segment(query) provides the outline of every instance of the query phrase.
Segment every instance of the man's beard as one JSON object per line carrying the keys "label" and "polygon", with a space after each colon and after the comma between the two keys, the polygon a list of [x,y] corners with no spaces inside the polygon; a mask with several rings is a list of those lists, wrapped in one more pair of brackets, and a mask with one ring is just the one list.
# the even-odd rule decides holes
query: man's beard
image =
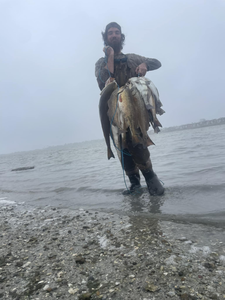
{"label": "man's beard", "polygon": [[121,51],[122,47],[122,42],[121,41],[117,42],[119,41],[111,41],[113,42],[108,42],[108,45],[112,47],[115,53],[119,53]]}

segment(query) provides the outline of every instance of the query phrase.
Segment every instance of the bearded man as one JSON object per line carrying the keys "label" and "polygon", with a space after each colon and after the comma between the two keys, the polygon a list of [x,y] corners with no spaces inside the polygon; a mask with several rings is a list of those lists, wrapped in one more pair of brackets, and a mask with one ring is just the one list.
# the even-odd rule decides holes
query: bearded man
{"label": "bearded man", "polygon": [[[105,30],[102,34],[104,45],[103,50],[106,56],[99,59],[95,66],[95,73],[99,87],[101,90],[111,81],[115,79],[119,87],[124,86],[130,78],[140,76],[145,76],[146,72],[148,71],[157,69],[161,67],[161,63],[156,59],[147,58],[134,54],[124,54],[121,52],[125,40],[125,36],[121,31],[120,25],[115,22],[111,22],[106,26]],[[131,184],[129,192],[133,192],[140,187],[140,178],[139,169],[142,173],[148,186],[149,193],[152,195],[161,195],[164,193],[164,189],[157,176],[153,171],[152,164],[150,158],[150,154],[147,147],[144,147],[140,144],[133,147],[128,134],[127,135],[127,139],[125,147],[120,151],[123,151],[123,163],[121,163],[129,179]],[[122,160],[120,154],[119,156],[120,160]]]}

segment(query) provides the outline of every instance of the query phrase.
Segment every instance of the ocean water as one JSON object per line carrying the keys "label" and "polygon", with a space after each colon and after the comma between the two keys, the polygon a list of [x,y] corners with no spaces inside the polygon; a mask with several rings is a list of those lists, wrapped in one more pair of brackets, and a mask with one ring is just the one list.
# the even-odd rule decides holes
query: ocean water
{"label": "ocean water", "polygon": [[[169,132],[162,132],[150,135],[156,146],[149,146],[154,170],[165,187],[165,193],[162,197],[150,196],[143,178],[141,179],[142,187],[137,193],[126,196],[122,195],[122,191],[126,188],[122,169],[117,157],[108,161],[105,142],[103,139],[54,147],[38,150],[0,155],[0,206],[11,205],[42,207],[47,205],[72,209],[85,209],[112,212],[128,215],[135,214],[142,214],[168,220],[179,220],[184,222],[205,223],[220,226],[225,226],[225,124],[215,126]],[[11,172],[12,169],[34,165],[35,169]],[[129,183],[126,177],[126,183],[129,187]]]}

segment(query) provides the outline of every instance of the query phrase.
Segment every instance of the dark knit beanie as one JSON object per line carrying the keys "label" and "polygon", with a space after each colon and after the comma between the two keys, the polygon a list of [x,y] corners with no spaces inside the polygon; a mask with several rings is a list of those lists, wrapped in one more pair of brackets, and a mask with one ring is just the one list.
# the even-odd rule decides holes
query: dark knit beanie
{"label": "dark knit beanie", "polygon": [[112,22],[108,24],[105,29],[105,33],[106,35],[108,31],[111,27],[118,28],[120,31],[121,34],[121,26],[115,22]]}

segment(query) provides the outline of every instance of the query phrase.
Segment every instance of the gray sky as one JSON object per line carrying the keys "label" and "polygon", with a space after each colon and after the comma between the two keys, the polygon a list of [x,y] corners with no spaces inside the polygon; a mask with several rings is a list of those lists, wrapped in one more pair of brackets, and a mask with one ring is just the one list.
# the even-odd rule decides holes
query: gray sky
{"label": "gray sky", "polygon": [[0,0],[0,153],[4,153],[41,148],[50,146],[103,138],[98,112],[99,90],[94,73],[95,63],[103,54],[103,45],[101,33],[109,22],[115,21],[119,23],[126,38],[123,53],[133,53],[160,60],[162,64],[161,69],[147,73],[147,77],[153,81],[159,91],[165,114],[158,118],[164,127],[196,122],[203,118],[211,119],[225,116],[224,82],[225,56],[225,0],[170,0],[114,1],[108,2],[104,0],[86,1],[62,0]]}

